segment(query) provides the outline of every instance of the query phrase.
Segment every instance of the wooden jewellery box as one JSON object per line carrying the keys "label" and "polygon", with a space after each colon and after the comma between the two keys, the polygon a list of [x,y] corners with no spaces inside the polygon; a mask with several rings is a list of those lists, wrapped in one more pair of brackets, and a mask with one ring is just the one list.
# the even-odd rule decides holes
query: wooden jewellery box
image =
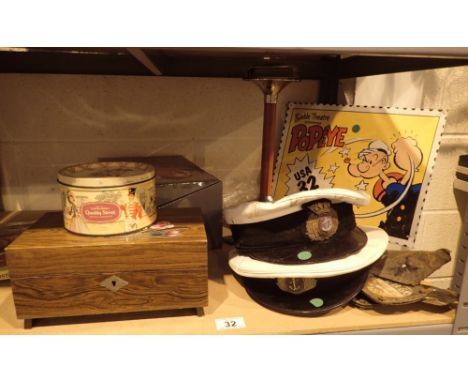
{"label": "wooden jewellery box", "polygon": [[47,213],[33,226],[22,234],[6,248],[6,252],[17,317],[25,320],[25,327],[31,327],[32,319],[75,316],[196,308],[199,315],[203,315],[203,308],[208,302],[207,238],[200,209],[164,209],[159,213],[157,229],[149,229],[126,235],[94,237],[77,235],[64,230],[61,212]]}

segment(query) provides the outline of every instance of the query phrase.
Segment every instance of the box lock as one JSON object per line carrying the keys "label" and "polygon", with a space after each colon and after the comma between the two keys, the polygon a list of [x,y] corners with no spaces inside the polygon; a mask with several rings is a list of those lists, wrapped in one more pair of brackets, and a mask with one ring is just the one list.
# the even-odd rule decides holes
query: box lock
{"label": "box lock", "polygon": [[128,283],[128,282],[117,276],[114,275],[107,278],[100,283],[100,285],[114,292],[116,292],[123,287],[124,287],[129,284]]}

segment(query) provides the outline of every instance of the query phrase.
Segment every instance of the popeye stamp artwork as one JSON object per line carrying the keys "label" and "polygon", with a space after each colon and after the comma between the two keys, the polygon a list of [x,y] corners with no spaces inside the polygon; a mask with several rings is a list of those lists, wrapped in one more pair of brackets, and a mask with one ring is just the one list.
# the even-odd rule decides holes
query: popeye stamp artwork
{"label": "popeye stamp artwork", "polygon": [[429,182],[445,121],[445,115],[442,111],[350,106],[314,105],[290,103],[288,111],[274,173],[274,200],[296,192],[307,190],[338,187],[365,192],[371,197],[371,203],[366,206],[356,207],[355,212],[358,224],[382,227],[390,236],[391,242],[412,247],[414,243],[424,198]]}

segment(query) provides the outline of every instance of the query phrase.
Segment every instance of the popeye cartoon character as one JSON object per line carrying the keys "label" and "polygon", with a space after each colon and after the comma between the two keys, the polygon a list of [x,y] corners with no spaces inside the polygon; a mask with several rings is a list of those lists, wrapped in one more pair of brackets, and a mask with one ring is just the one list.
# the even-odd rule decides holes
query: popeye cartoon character
{"label": "popeye cartoon character", "polygon": [[[348,163],[348,171],[351,176],[366,179],[378,178],[373,188],[373,197],[384,205],[383,209],[367,214],[359,215],[359,217],[371,217],[387,212],[386,220],[380,222],[379,227],[383,228],[391,236],[408,239],[418,198],[421,188],[421,184],[412,184],[417,170],[422,163],[423,155],[421,150],[417,145],[416,140],[410,137],[400,137],[391,144],[392,151],[382,140],[372,141],[367,148],[358,153],[359,164]],[[387,172],[391,165],[391,157],[393,153],[393,163],[403,172]]]}
{"label": "popeye cartoon character", "polygon": [[129,188],[128,193],[128,202],[121,206],[121,210],[122,209],[125,215],[126,219],[126,231],[130,231],[138,229],[137,220],[143,218],[143,209],[139,201],[135,199],[136,188]]}

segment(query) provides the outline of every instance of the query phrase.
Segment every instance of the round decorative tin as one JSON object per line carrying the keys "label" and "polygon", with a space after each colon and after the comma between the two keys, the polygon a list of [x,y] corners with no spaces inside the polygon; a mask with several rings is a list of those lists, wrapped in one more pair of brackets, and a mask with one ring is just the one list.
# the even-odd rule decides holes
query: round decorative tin
{"label": "round decorative tin", "polygon": [[153,224],[157,216],[155,199],[156,195],[155,184],[155,172],[154,167],[148,164],[136,162],[97,162],[66,167],[58,172],[57,179],[61,186],[64,223],[66,229],[75,233],[95,236],[112,235],[133,232]]}

